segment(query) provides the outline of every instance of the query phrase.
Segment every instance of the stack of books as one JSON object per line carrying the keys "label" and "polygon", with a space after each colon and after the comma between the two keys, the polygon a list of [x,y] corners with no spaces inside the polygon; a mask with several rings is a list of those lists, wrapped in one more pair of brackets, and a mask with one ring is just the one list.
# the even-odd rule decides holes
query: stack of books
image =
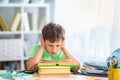
{"label": "stack of books", "polygon": [[43,74],[47,75],[46,74],[52,75],[50,74],[57,74],[55,75],[60,74],[65,74],[63,75],[67,74],[67,75],[75,71],[78,65],[74,62],[71,60],[60,60],[59,62],[55,62],[46,60],[41,60],[39,64],[37,65],[38,69],[39,76],[40,75],[45,75]]}
{"label": "stack of books", "polygon": [[107,63],[106,62],[94,61],[86,61],[85,63],[84,61],[83,67],[89,68],[92,69],[105,70],[109,69],[108,68]]}
{"label": "stack of books", "polygon": [[99,76],[107,76],[108,67],[106,62],[90,61],[87,61],[86,63],[85,61],[81,69],[81,73],[85,75]]}

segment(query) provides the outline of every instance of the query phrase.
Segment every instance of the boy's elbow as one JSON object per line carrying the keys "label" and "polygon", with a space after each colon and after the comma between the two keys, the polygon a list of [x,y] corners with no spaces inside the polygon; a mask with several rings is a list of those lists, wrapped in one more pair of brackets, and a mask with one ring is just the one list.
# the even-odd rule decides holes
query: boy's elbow
{"label": "boy's elbow", "polygon": [[80,69],[80,63],[78,63],[78,65],[76,69],[77,73]]}
{"label": "boy's elbow", "polygon": [[31,60],[30,59],[26,62],[26,66],[27,70],[31,70],[34,71],[35,69],[35,67],[31,64]]}
{"label": "boy's elbow", "polygon": [[35,66],[31,66],[31,64],[27,64],[27,70],[35,71],[33,70],[35,70]]}
{"label": "boy's elbow", "polygon": [[27,70],[30,70],[30,64],[29,59],[26,63],[26,66]]}

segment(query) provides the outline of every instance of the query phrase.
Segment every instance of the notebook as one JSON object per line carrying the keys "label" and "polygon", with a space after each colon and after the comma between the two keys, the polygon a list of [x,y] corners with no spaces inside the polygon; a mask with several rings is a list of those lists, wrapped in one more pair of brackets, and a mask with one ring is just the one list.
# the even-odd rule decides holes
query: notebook
{"label": "notebook", "polygon": [[7,72],[3,72],[5,73],[0,73],[0,77],[11,79],[15,79],[22,78],[32,77],[32,75],[24,73],[19,73],[15,74]]}

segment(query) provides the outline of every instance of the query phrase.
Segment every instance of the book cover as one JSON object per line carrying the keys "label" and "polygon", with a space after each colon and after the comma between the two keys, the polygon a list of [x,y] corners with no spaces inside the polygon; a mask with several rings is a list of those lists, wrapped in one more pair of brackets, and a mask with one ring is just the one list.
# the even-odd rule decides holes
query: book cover
{"label": "book cover", "polygon": [[14,17],[13,18],[10,28],[11,31],[16,31],[18,29],[21,19],[21,13],[16,13]]}
{"label": "book cover", "polygon": [[29,25],[30,30],[34,29],[32,27],[32,13],[28,13],[28,17]]}
{"label": "book cover", "polygon": [[65,74],[63,75],[67,74],[70,74],[71,72],[70,71],[70,67],[66,66],[68,67],[62,66],[40,66],[38,71],[39,75],[46,74],[56,74],[54,75],[61,74]]}
{"label": "book cover", "polygon": [[40,60],[39,64],[37,66],[38,70],[40,68],[38,67],[45,66],[57,66],[70,67],[70,72],[74,72],[76,69],[78,65],[72,60],[71,59],[67,59],[65,60],[61,60],[57,62],[46,60]]}
{"label": "book cover", "polygon": [[24,31],[30,31],[30,27],[29,23],[28,14],[27,13],[23,13],[23,25]]}
{"label": "book cover", "polygon": [[8,31],[7,26],[4,19],[3,18],[1,14],[0,15],[0,26],[2,31]]}
{"label": "book cover", "polygon": [[2,27],[0,23],[0,33],[2,31]]}

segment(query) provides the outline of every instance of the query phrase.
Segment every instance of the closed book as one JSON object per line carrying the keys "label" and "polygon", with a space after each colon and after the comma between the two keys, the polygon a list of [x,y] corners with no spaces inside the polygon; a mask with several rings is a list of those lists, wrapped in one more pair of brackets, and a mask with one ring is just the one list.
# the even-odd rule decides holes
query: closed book
{"label": "closed book", "polygon": [[18,29],[21,19],[21,13],[16,13],[14,17],[13,18],[10,28],[11,31],[16,31]]}
{"label": "closed book", "polygon": [[30,27],[29,23],[28,14],[27,13],[23,13],[23,25],[24,31],[30,31]]}
{"label": "closed book", "polygon": [[4,19],[3,18],[1,14],[0,16],[0,23],[1,31],[8,31],[7,26]]}
{"label": "closed book", "polygon": [[48,75],[52,74],[56,74],[54,75],[61,74],[70,74],[71,72],[70,71],[70,67],[60,66],[40,66],[38,71],[39,75],[45,75],[50,74]]}

